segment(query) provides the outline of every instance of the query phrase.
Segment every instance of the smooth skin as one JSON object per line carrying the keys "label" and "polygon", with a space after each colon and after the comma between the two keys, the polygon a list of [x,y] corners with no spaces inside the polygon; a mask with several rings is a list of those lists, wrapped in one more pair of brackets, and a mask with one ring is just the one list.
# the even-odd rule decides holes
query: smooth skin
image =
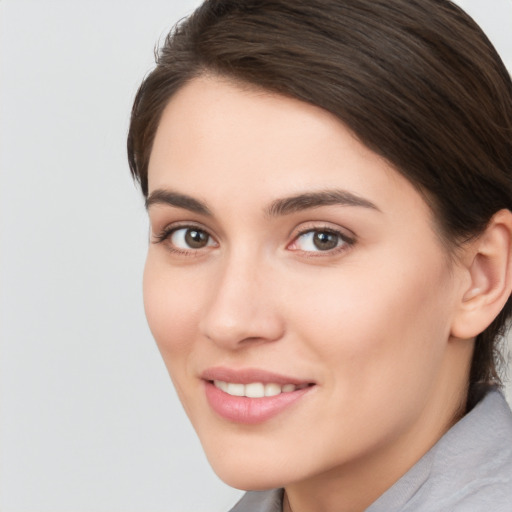
{"label": "smooth skin", "polygon": [[[145,307],[149,325],[186,411],[217,474],[228,484],[243,489],[286,488],[285,511],[361,512],[415,464],[463,413],[474,337],[494,319],[510,293],[510,243],[512,227],[510,211],[498,212],[483,235],[454,253],[448,252],[428,206],[416,189],[388,163],[360,143],[336,117],[318,107],[210,75],[188,82],[170,101],[159,124],[149,164],[149,192],[150,242],[144,278]],[[236,369],[257,368],[315,383],[310,392],[272,419],[251,426],[231,422],[217,415],[206,401],[202,371],[219,366]],[[310,201],[289,201],[302,194]]]}

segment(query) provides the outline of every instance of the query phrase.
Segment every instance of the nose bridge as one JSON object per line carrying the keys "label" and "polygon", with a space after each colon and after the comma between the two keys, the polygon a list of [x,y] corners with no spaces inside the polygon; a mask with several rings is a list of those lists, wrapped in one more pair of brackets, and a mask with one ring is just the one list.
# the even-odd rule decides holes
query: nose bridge
{"label": "nose bridge", "polygon": [[210,293],[210,299],[203,314],[200,327],[204,335],[216,343],[225,347],[236,348],[243,342],[254,341],[272,341],[280,337],[282,330],[282,322],[271,298],[273,286],[272,271],[269,265],[265,264],[262,258],[246,250],[232,251],[230,255],[223,260],[218,269],[218,274],[213,281]]}

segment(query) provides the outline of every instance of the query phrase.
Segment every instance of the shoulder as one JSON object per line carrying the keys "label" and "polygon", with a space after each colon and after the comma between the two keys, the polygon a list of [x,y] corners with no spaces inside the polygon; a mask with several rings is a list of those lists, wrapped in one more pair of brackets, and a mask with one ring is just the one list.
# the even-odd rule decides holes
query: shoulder
{"label": "shoulder", "polygon": [[492,391],[467,415],[449,431],[433,449],[434,458],[430,480],[425,488],[437,502],[437,510],[473,512],[502,511],[510,512],[512,505],[512,413],[503,395],[496,391]]}
{"label": "shoulder", "polygon": [[389,505],[393,505],[391,509],[402,512],[482,512],[512,512],[512,413],[503,395],[497,391],[492,391],[469,413],[450,429],[432,449],[401,479],[370,507],[370,512],[382,512],[390,510]]}

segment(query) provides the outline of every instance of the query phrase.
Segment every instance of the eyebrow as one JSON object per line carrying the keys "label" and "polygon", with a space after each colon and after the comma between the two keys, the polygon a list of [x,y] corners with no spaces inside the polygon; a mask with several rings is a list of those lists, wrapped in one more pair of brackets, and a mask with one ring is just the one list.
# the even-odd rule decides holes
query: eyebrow
{"label": "eyebrow", "polygon": [[352,206],[367,208],[379,211],[381,210],[373,203],[366,199],[347,191],[335,189],[336,190],[328,190],[304,193],[289,197],[275,200],[270,205],[266,211],[267,215],[272,216],[281,216],[291,214],[299,211],[333,205]]}
{"label": "eyebrow", "polygon": [[[364,207],[378,211],[381,211],[375,204],[366,199],[344,190],[335,189],[315,192],[309,192],[275,200],[265,210],[266,215],[273,217],[287,215],[300,211],[333,205]],[[181,208],[203,215],[211,217],[212,213],[205,203],[190,196],[170,190],[158,189],[150,194],[145,202],[146,209],[153,205],[161,204]]]}
{"label": "eyebrow", "polygon": [[157,189],[149,195],[145,202],[146,209],[153,205],[162,204],[185,209],[206,216],[212,216],[211,212],[204,202],[193,198],[187,195],[169,190]]}

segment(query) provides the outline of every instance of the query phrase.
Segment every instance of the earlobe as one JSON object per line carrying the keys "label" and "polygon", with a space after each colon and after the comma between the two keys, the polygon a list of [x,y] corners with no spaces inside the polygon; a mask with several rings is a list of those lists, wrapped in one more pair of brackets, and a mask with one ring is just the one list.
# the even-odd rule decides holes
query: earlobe
{"label": "earlobe", "polygon": [[485,330],[493,321],[507,302],[512,290],[512,212],[504,209],[499,211],[493,216],[485,230],[478,238],[469,243],[466,266],[469,277],[469,283],[462,292],[458,309],[452,323],[451,335],[457,338],[466,339],[473,338]]}

